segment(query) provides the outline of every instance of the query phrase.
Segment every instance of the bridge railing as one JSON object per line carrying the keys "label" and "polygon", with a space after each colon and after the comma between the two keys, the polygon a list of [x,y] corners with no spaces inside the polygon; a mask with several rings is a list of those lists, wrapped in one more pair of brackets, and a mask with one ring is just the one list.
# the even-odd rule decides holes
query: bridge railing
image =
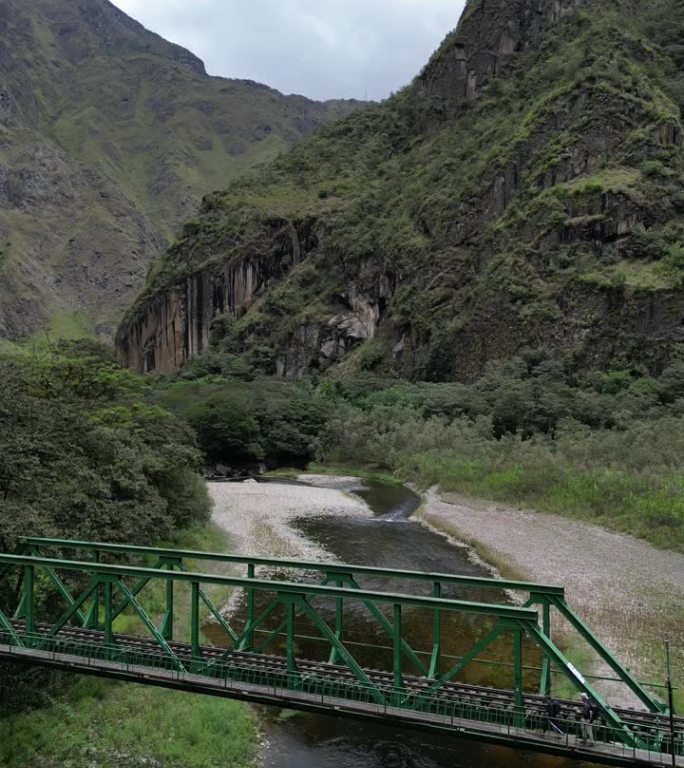
{"label": "bridge railing", "polygon": [[[9,633],[0,629],[0,653],[10,658],[22,659],[28,654],[44,663],[69,667],[76,671],[94,674],[108,674],[168,687],[186,687],[217,695],[233,695],[257,701],[274,700],[309,709],[326,709],[364,716],[397,717],[419,724],[427,722],[434,728],[477,734],[482,728],[490,740],[522,740],[529,744],[549,741],[556,747],[589,755],[593,752],[607,751],[626,760],[639,760],[641,764],[664,765],[663,755],[672,755],[672,737],[665,724],[649,728],[640,734],[639,743],[629,746],[624,743],[624,732],[602,722],[593,723],[591,740],[585,740],[581,722],[577,719],[555,718],[552,725],[543,707],[526,707],[522,721],[512,706],[495,706],[479,698],[477,692],[450,700],[444,700],[435,695],[417,695],[399,691],[393,686],[368,686],[358,680],[341,680],[336,677],[327,678],[323,672],[307,676],[288,671],[282,665],[254,664],[238,660],[223,661],[196,669],[176,670],[169,659],[150,650],[58,637],[47,637],[41,633],[23,633],[24,647],[17,647]],[[684,733],[676,733],[674,744],[675,755],[684,757]],[[377,698],[378,689],[384,696],[380,703]]]}

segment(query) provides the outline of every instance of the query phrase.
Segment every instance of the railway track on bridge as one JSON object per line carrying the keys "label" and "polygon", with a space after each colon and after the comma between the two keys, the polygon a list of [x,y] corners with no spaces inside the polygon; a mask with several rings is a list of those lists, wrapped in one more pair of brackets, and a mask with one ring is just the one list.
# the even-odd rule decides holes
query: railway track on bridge
{"label": "railway track on bridge", "polygon": [[[456,682],[450,682],[441,687],[436,697],[450,703],[464,702],[512,713],[515,706],[514,692],[510,690],[493,688]],[[202,646],[202,655],[207,663],[218,662],[227,666],[233,665],[271,676],[287,676],[287,660],[280,656],[233,651],[219,646]],[[299,674],[305,677],[329,680],[342,686],[352,686],[357,682],[350,670],[346,667],[321,661],[299,659],[297,664]],[[652,730],[662,726],[668,720],[665,715],[625,708],[613,707],[625,723],[640,730]],[[116,643],[123,650],[154,656],[160,661],[160,667],[165,660],[163,652],[153,640],[131,635],[116,634]],[[60,631],[52,640],[58,645],[63,640],[70,646],[75,643],[84,642],[90,645],[100,645],[103,632],[80,628],[68,628]],[[546,704],[544,696],[525,694],[526,715],[546,721]],[[404,679],[407,695],[426,695],[434,681],[405,674]],[[578,719],[578,701],[557,698],[561,707],[560,719],[569,722]],[[381,670],[365,670],[372,681],[384,688],[389,689],[393,687],[392,674]],[[192,663],[192,649],[189,643],[171,642],[170,647],[190,667]],[[674,717],[676,731],[684,736],[684,717]],[[51,625],[44,624],[37,627],[39,633],[47,633]],[[20,632],[24,630],[23,622],[14,620],[13,625]]]}
{"label": "railway track on bridge", "polygon": [[[192,680],[191,689],[211,693],[220,692],[264,704],[263,689],[289,691],[281,705],[320,711],[319,699],[330,702],[333,712],[379,719],[353,692],[359,688],[358,681],[347,667],[323,661],[299,659],[296,673],[301,682],[300,691],[292,691],[293,681],[285,656],[236,651],[213,645],[201,645],[203,667],[183,676],[173,669],[170,659],[153,640],[125,634],[115,635],[117,652],[108,659],[93,659],[92,648],[102,648],[103,633],[96,629],[66,628],[49,637],[50,624],[38,624],[33,639],[34,654],[40,655],[41,635],[46,645],[42,658],[32,655],[33,661],[51,666],[70,667],[75,671],[123,678],[138,677],[139,681],[179,688],[183,679]],[[672,766],[669,743],[653,750],[636,749],[626,750],[612,741],[609,729],[595,726],[596,741],[590,744],[582,743],[577,701],[558,698],[561,709],[559,720],[566,735],[554,738],[548,729],[545,697],[527,693],[524,698],[525,720],[523,727],[513,727],[516,700],[514,691],[454,682],[442,685],[437,693],[429,694],[433,680],[406,674],[401,695],[404,699],[430,696],[434,704],[435,717],[407,717],[406,712],[387,705],[383,709],[383,719],[394,719],[410,726],[454,731],[487,741],[496,741],[502,732],[528,748],[574,756],[612,765]],[[661,732],[668,718],[662,714],[630,709],[616,708],[624,723],[645,738]],[[191,671],[196,661],[190,643],[170,642],[170,647]],[[382,670],[365,670],[378,689],[393,690],[392,674]],[[674,728],[684,748],[684,718],[674,717]],[[19,634],[25,631],[25,622],[14,620],[11,625]],[[315,692],[307,705],[307,684],[314,684]],[[460,712],[459,717],[444,718],[440,712]],[[675,766],[684,766],[684,756],[676,756]],[[86,652],[83,659],[76,652],[79,648]],[[487,712],[486,722],[477,716]],[[321,698],[320,691],[327,689],[329,693]],[[230,688],[221,685],[231,680]],[[17,657],[16,649],[8,655]],[[115,674],[118,665],[121,675]]]}

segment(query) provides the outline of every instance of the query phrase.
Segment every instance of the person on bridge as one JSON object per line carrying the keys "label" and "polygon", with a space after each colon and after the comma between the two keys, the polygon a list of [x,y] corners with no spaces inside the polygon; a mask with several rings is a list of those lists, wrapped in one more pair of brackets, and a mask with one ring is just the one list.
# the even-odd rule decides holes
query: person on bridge
{"label": "person on bridge", "polygon": [[597,705],[594,701],[590,700],[588,695],[584,691],[581,695],[581,704],[580,715],[582,739],[584,742],[594,740],[593,724],[598,719],[599,713],[599,709]]}
{"label": "person on bridge", "polygon": [[556,736],[561,736],[564,732],[561,727],[558,719],[561,713],[561,706],[559,702],[548,695],[546,698],[547,721],[551,729],[552,733]]}

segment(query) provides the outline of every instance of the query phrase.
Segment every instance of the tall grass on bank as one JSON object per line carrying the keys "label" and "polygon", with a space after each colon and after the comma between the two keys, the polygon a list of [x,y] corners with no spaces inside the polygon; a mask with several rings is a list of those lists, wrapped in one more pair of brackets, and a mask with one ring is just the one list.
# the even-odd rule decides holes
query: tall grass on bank
{"label": "tall grass on bank", "polygon": [[425,487],[439,483],[443,490],[461,492],[501,501],[529,504],[546,511],[576,517],[630,533],[648,540],[657,545],[684,551],[684,476],[679,475],[668,478],[648,477],[634,477],[622,471],[605,468],[579,470],[556,462],[556,466],[526,466],[521,463],[505,465],[493,470],[480,462],[467,460],[457,455],[434,452],[406,457],[399,472]]}
{"label": "tall grass on bank", "polygon": [[38,764],[49,768],[68,765],[72,768],[134,768],[157,765],[191,768],[246,768],[253,765],[258,747],[252,713],[245,705],[232,701],[130,684],[115,684],[99,679],[83,678],[51,707],[11,716],[0,719],[0,764],[6,768],[24,768]]}
{"label": "tall grass on bank", "polygon": [[684,552],[684,444],[684,418],[668,417],[633,424],[624,430],[590,430],[570,420],[563,422],[553,437],[538,435],[524,440],[519,434],[494,438],[489,419],[483,416],[475,420],[460,419],[449,423],[436,418],[426,419],[411,411],[391,409],[391,414],[378,409],[372,412],[349,412],[329,425],[327,440],[332,460],[362,462],[394,469],[401,478],[425,487],[439,484],[442,489],[513,503],[530,505],[540,510],[583,519],[642,537],[655,545]]}

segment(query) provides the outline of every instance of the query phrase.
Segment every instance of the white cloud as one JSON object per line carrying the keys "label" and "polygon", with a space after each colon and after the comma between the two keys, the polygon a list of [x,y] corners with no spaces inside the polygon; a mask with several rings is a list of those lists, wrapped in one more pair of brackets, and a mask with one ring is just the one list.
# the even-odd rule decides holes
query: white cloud
{"label": "white cloud", "polygon": [[455,27],[465,0],[248,0],[113,0],[114,4],[155,32],[190,49],[204,61],[210,74],[257,80],[287,93],[300,93],[318,99],[349,97],[382,99],[410,81],[448,32]]}

